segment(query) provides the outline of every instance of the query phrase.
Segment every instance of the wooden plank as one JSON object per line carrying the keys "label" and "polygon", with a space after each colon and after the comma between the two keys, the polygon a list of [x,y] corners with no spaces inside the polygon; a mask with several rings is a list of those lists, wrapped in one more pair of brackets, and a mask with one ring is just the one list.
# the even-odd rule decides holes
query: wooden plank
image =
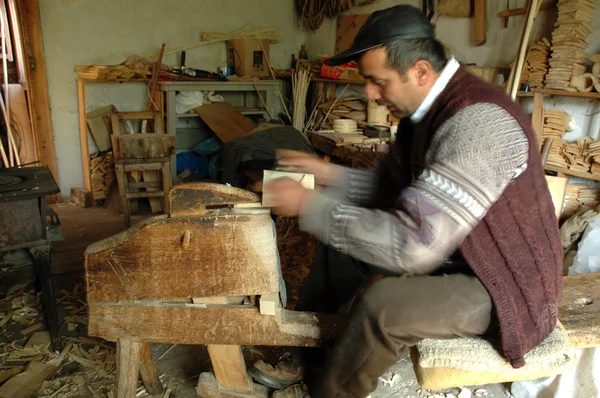
{"label": "wooden plank", "polygon": [[485,44],[487,39],[487,0],[474,0],[474,37],[476,46],[481,46]]}
{"label": "wooden plank", "polygon": [[196,108],[195,111],[211,129],[223,142],[227,142],[236,138],[247,134],[257,126],[254,123],[243,115],[230,104],[226,103],[209,103]]}
{"label": "wooden plank", "polygon": [[143,344],[140,355],[140,375],[147,391],[149,395],[159,395],[163,393],[164,389],[157,372],[155,364],[152,358],[151,352],[150,348],[148,344]]}
{"label": "wooden plank", "polygon": [[85,95],[85,90],[84,83],[78,80],[77,83],[78,107],[79,115],[79,133],[81,156],[82,172],[83,170],[84,188],[88,191],[92,191],[91,177],[90,160],[88,141],[88,132],[87,123],[85,115],[86,110]]}
{"label": "wooden plank", "polygon": [[8,93],[10,104],[10,116],[13,134],[15,133],[18,135],[20,143],[19,153],[22,164],[26,164],[36,162],[38,158],[36,147],[35,138],[31,128],[31,124],[25,92],[23,86],[19,84],[8,84]]}
{"label": "wooden plank", "polygon": [[[277,252],[272,221],[269,214],[239,215],[231,211],[218,216],[208,214],[201,217],[156,217],[146,220],[119,234],[88,246],[85,253],[85,261],[87,296],[88,302],[104,302],[138,300],[150,300],[215,296],[239,296],[275,293],[279,291]],[[187,230],[190,237],[188,246],[184,247],[183,238]]]}
{"label": "wooden plank", "polygon": [[543,120],[543,105],[544,97],[541,93],[536,93],[533,100],[532,121],[533,128],[536,135],[537,142],[539,150],[541,150],[542,144]]}
{"label": "wooden plank", "polygon": [[593,347],[600,346],[600,308],[600,273],[591,273],[573,276],[567,276],[563,278],[563,292],[559,306],[559,318],[566,330],[572,346],[578,348]]}
{"label": "wooden plank", "polygon": [[578,177],[598,181],[600,181],[600,175],[589,173],[577,171],[570,170],[570,169],[553,166],[546,164],[544,167],[545,170],[565,174],[563,175]]}
{"label": "wooden plank", "polygon": [[35,396],[44,381],[53,375],[58,369],[58,367],[53,366],[34,361],[30,361],[24,372],[14,376],[3,384],[0,388],[0,398],[26,398]]}
{"label": "wooden plank", "polygon": [[258,195],[252,192],[222,184],[210,183],[185,183],[177,185],[170,189],[168,196],[171,216],[199,215],[204,213],[206,206],[221,206],[229,204],[252,203],[259,203],[260,199]]}
{"label": "wooden plank", "polygon": [[562,211],[563,204],[564,200],[566,187],[568,182],[568,178],[561,177],[557,176],[555,177],[546,175],[545,177],[552,199],[555,210],[555,214],[557,219],[559,218]]}
{"label": "wooden plank", "polygon": [[[59,185],[59,177],[57,168],[51,115],[49,102],[48,88],[40,14],[38,0],[19,0],[19,13],[26,52],[27,56],[25,57],[28,85],[28,93],[31,103],[32,116],[38,154],[38,158],[43,166],[47,166],[51,172],[55,180]],[[56,195],[54,199],[59,199],[61,195]],[[92,186],[86,186],[89,191]]]}
{"label": "wooden plank", "polygon": [[110,150],[112,147],[111,138],[110,138],[112,130],[111,121],[111,113],[117,112],[116,108],[112,105],[108,105],[94,110],[86,114],[86,121],[93,139],[98,151],[103,152]]}
{"label": "wooden plank", "polygon": [[129,336],[153,343],[261,345],[268,346],[305,346],[309,347],[322,346],[336,337],[344,330],[346,323],[345,317],[335,314],[327,314],[282,310],[280,316],[266,316],[261,314],[257,308],[250,306],[225,306],[202,308],[187,304],[159,305],[96,305],[91,303],[89,307],[89,335],[115,341],[122,336]]}
{"label": "wooden plank", "polygon": [[143,343],[128,337],[117,339],[117,398],[131,398],[136,396],[137,386],[140,370],[140,356],[142,344]]}
{"label": "wooden plank", "polygon": [[253,385],[246,371],[246,366],[240,345],[207,345],[208,351],[216,378],[220,385],[224,387],[233,388],[245,391],[252,391]]}

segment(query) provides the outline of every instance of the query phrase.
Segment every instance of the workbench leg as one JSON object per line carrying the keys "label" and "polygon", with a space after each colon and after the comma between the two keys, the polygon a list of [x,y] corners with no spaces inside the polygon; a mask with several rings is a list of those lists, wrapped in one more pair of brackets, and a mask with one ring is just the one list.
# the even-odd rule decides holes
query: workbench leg
{"label": "workbench leg", "polygon": [[242,351],[241,346],[233,345],[208,345],[208,350],[215,374],[217,380],[221,386],[239,389],[248,391],[252,390],[252,383],[247,373]]}
{"label": "workbench leg", "polygon": [[160,379],[157,372],[156,367],[151,355],[151,351],[149,345],[144,343],[141,348],[140,369],[140,375],[144,384],[145,388],[149,395],[160,395],[164,392],[164,388]]}
{"label": "workbench leg", "polygon": [[59,323],[51,277],[51,247],[49,243],[48,245],[36,246],[29,249],[30,253],[33,257],[36,277],[41,287],[45,318],[50,332],[52,347],[53,351],[61,352],[63,347],[59,330]]}
{"label": "workbench leg", "polygon": [[141,342],[133,340],[130,338],[121,338],[117,340],[117,398],[129,398],[136,397],[137,387],[140,370],[140,359],[142,344]]}
{"label": "workbench leg", "polygon": [[226,398],[232,397],[267,398],[269,395],[269,388],[258,384],[254,384],[247,373],[242,351],[240,346],[234,345],[207,345],[214,371],[214,375],[208,371],[200,375],[197,391],[198,395],[203,397]]}

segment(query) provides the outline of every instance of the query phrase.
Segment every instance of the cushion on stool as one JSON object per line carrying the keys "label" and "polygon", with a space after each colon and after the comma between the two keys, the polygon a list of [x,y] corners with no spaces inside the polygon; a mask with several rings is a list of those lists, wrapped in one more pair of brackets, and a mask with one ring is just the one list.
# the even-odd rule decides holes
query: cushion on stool
{"label": "cushion on stool", "polygon": [[575,350],[569,344],[568,336],[559,322],[556,327],[542,343],[528,352],[525,356],[526,366],[517,369],[513,368],[507,359],[502,356],[492,343],[481,337],[446,339],[424,339],[412,349],[412,357],[417,380],[423,388],[435,390],[453,387],[470,386],[521,380],[530,380],[562,373],[575,366]]}

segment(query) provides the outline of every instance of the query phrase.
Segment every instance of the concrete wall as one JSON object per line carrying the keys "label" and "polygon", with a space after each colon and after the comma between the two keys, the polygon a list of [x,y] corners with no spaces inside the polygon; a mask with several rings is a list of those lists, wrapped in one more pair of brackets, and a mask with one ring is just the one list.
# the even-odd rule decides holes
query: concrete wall
{"label": "concrete wall", "polygon": [[[289,67],[292,52],[297,52],[304,37],[298,28],[293,0],[180,0],[176,1],[154,0],[40,0],[41,20],[47,68],[50,100],[61,190],[63,195],[68,195],[70,188],[83,186],[83,180],[80,151],[77,109],[77,99],[74,66],[96,64],[104,65],[119,64],[132,54],[144,56],[156,53],[163,41],[170,48],[198,42],[202,31],[231,32],[244,28],[259,29],[276,29],[282,33],[283,39],[280,43],[271,45],[271,59],[274,68]],[[145,84],[94,84],[86,84],[87,111],[111,103],[123,110],[143,110],[147,97]],[[186,66],[215,71],[219,66],[226,65],[225,44],[214,44],[187,51]],[[179,65],[179,54],[166,56],[163,62],[170,65]]]}

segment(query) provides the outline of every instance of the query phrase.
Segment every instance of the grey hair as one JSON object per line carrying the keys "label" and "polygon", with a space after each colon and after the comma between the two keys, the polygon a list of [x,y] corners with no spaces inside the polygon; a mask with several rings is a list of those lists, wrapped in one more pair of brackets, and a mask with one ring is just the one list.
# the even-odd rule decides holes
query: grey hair
{"label": "grey hair", "polygon": [[432,66],[435,72],[439,72],[443,69],[447,62],[446,52],[444,46],[436,39],[414,39],[398,40],[384,45],[387,51],[387,62],[388,66],[394,69],[404,78],[407,72],[417,61],[422,60],[428,61]]}

